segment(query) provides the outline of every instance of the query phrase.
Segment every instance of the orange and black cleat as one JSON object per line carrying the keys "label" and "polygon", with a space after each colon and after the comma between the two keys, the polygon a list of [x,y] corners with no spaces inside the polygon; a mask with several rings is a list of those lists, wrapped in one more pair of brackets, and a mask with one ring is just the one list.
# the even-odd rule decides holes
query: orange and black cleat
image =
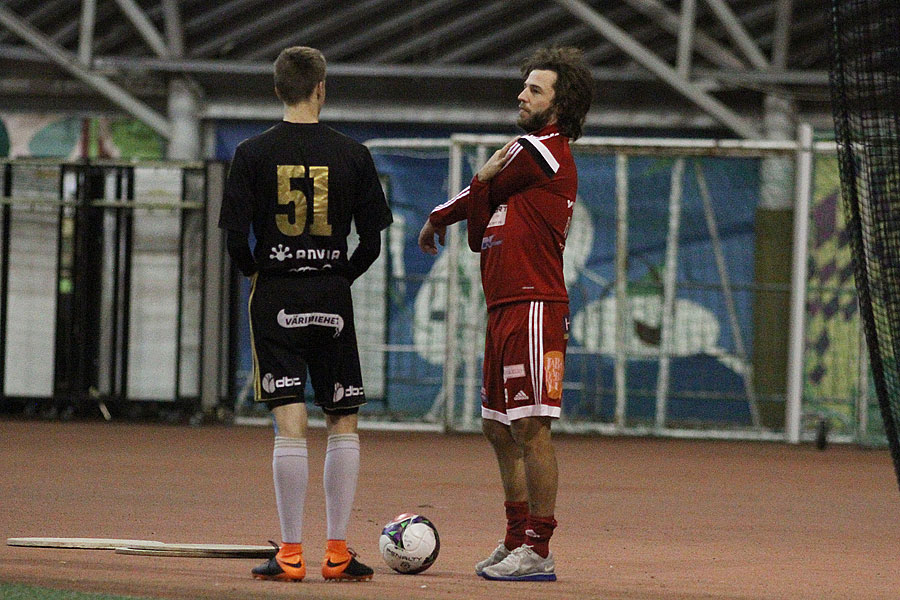
{"label": "orange and black cleat", "polygon": [[257,579],[293,582],[299,582],[303,580],[306,574],[306,563],[302,557],[302,544],[284,544],[279,549],[275,557],[268,559],[268,561],[253,568],[252,573],[253,577]]}
{"label": "orange and black cleat", "polygon": [[322,572],[323,578],[327,581],[365,581],[373,579],[374,570],[356,559],[357,554],[351,549],[346,548],[343,554],[333,551],[329,548],[323,561],[322,568]]}

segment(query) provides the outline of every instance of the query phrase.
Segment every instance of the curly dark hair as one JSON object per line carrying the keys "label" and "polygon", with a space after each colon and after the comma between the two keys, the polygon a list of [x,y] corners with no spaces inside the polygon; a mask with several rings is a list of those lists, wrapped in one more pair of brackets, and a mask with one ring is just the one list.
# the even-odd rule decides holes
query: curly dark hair
{"label": "curly dark hair", "polygon": [[326,70],[326,60],[320,51],[314,48],[298,46],[283,49],[274,63],[274,76],[276,93],[285,104],[292,105],[308,99],[319,82],[324,81]]}
{"label": "curly dark hair", "polygon": [[557,79],[554,85],[554,106],[556,110],[558,127],[562,134],[574,140],[581,137],[586,116],[592,102],[594,89],[592,75],[584,62],[582,50],[572,47],[551,47],[540,49],[522,64],[521,71],[525,79],[532,70],[549,70],[557,73]]}

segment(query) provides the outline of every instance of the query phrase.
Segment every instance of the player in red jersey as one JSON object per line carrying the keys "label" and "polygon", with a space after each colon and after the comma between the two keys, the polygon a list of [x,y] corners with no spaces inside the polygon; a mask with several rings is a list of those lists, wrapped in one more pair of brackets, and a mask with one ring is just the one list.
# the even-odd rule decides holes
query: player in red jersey
{"label": "player in red jersey", "polygon": [[490,557],[476,564],[476,573],[489,580],[555,581],[555,563],[548,544],[556,523],[554,515],[559,473],[550,431],[552,419],[560,417],[564,363],[569,322],[568,297],[563,274],[563,252],[576,198],[577,174],[568,141],[579,138],[592,98],[593,82],[579,50],[572,48],[539,49],[523,66],[524,86],[519,96],[519,126],[529,134],[514,139],[492,155],[463,192],[433,210],[419,234],[419,246],[425,253],[436,254],[435,236],[442,245],[447,225],[466,219],[470,250],[481,253],[482,280],[488,311],[482,394],[483,431],[495,450],[504,490],[507,525],[506,537]]}

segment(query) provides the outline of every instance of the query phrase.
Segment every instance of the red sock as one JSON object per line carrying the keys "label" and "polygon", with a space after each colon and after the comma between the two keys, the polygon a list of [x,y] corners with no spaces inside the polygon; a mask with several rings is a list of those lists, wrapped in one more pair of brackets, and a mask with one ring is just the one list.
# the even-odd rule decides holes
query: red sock
{"label": "red sock", "polygon": [[513,550],[525,543],[525,532],[529,511],[527,502],[504,502],[507,521],[506,535],[504,540],[504,544],[508,550]]}
{"label": "red sock", "polygon": [[552,515],[543,517],[529,515],[527,519],[527,524],[525,532],[526,543],[531,546],[534,551],[545,559],[549,553],[549,541],[557,524],[557,522]]}

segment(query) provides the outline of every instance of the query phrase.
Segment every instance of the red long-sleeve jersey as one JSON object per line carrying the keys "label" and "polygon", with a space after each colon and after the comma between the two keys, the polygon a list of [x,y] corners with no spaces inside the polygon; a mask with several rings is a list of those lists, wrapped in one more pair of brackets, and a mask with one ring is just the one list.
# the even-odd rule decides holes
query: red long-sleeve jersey
{"label": "red long-sleeve jersey", "polygon": [[567,138],[560,134],[554,123],[530,134],[520,137],[508,150],[509,159],[501,171],[486,184],[473,177],[470,185],[449,201],[436,207],[428,217],[434,226],[446,226],[467,218],[469,248],[481,254],[482,282],[488,309],[508,303],[524,301],[568,301],[563,272],[563,253],[577,192],[577,174]]}

